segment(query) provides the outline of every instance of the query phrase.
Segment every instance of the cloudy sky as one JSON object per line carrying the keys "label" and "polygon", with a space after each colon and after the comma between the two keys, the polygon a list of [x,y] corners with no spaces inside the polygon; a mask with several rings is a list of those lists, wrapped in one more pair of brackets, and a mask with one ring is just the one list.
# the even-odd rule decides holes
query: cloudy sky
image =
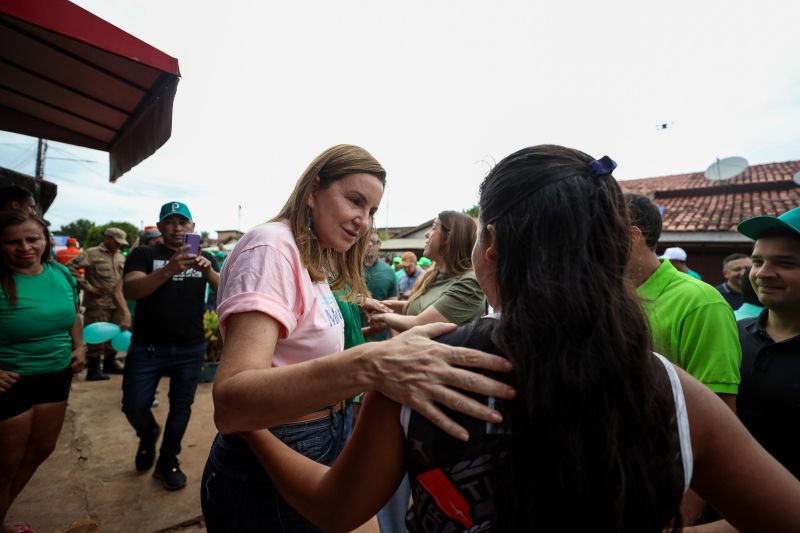
{"label": "cloudy sky", "polygon": [[[523,145],[560,143],[619,161],[618,178],[638,178],[702,170],[718,157],[743,156],[752,164],[800,159],[800,46],[796,43],[800,3],[783,1],[561,2],[527,1],[328,1],[278,2],[146,0],[75,0],[77,4],[179,59],[182,77],[176,98],[172,138],[157,152],[113,184],[107,182],[108,164],[104,153],[52,142],[45,168],[45,178],[59,184],[59,195],[47,215],[55,227],[81,217],[103,223],[111,219],[151,225],[162,202],[178,199],[189,203],[200,230],[247,228],[273,216],[310,160],[332,144],[351,143],[366,147],[388,170],[388,184],[377,218],[380,225],[415,225],[446,209],[464,209],[476,203],[477,186],[492,164]],[[33,174],[35,139],[0,132],[0,165]]]}

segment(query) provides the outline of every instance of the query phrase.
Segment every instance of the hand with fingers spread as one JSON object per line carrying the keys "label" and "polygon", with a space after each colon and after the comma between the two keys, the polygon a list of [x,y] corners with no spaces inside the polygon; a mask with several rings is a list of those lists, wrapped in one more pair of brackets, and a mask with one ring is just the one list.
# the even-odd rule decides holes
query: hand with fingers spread
{"label": "hand with fingers spread", "polygon": [[7,391],[9,389],[16,383],[20,376],[17,373],[3,370],[0,370],[0,394]]}
{"label": "hand with fingers spread", "polygon": [[372,359],[375,374],[379,376],[375,388],[388,397],[417,411],[452,436],[464,440],[468,440],[468,433],[464,428],[445,415],[437,404],[441,404],[475,418],[494,423],[500,422],[502,418],[499,412],[465,395],[464,391],[506,399],[514,398],[516,393],[511,386],[469,370],[473,368],[499,372],[511,372],[511,363],[502,357],[472,349],[442,344],[431,339],[454,330],[455,324],[434,323],[415,327],[383,343],[376,343],[375,349],[380,349],[380,354]]}

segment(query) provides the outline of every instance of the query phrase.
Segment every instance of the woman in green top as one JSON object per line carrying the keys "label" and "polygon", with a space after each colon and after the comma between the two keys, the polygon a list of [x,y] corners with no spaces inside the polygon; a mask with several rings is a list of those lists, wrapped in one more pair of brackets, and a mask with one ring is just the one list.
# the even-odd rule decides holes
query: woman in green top
{"label": "woman in green top", "polygon": [[72,374],[83,369],[85,355],[76,282],[66,268],[50,259],[51,245],[49,232],[43,220],[37,216],[21,210],[0,210],[0,444],[0,525],[4,520],[8,509],[39,466],[53,451],[64,419]]}
{"label": "woman in green top", "polygon": [[465,214],[453,211],[442,211],[436,218],[431,229],[426,235],[426,242],[423,254],[434,262],[418,282],[407,302],[388,300],[383,302],[395,313],[371,315],[370,325],[375,328],[388,327],[400,333],[417,325],[439,322],[451,322],[460,325],[468,323],[483,314],[486,308],[485,296],[476,280],[471,261],[471,252],[476,239],[477,227],[473,219]]}

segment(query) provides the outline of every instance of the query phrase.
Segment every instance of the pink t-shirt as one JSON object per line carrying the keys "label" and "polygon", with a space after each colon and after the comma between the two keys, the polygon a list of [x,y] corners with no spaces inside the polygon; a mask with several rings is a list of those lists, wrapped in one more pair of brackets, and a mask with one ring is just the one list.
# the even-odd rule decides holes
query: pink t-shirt
{"label": "pink t-shirt", "polygon": [[344,320],[327,283],[312,283],[309,273],[303,265],[289,223],[284,221],[263,224],[246,233],[225,262],[221,273],[218,296],[218,311],[221,333],[225,338],[225,322],[232,314],[255,311],[268,315],[279,323],[280,334],[272,360],[273,367],[299,363],[344,350]]}

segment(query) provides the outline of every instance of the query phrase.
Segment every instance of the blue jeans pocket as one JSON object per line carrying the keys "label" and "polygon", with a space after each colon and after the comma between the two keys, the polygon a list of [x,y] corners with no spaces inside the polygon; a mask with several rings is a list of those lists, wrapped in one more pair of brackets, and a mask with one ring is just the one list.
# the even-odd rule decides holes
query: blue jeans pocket
{"label": "blue jeans pocket", "polygon": [[317,462],[325,464],[333,460],[332,454],[337,440],[336,426],[327,418],[320,423],[316,421],[309,423],[294,425],[282,426],[274,429],[273,432],[280,440],[299,453]]}

